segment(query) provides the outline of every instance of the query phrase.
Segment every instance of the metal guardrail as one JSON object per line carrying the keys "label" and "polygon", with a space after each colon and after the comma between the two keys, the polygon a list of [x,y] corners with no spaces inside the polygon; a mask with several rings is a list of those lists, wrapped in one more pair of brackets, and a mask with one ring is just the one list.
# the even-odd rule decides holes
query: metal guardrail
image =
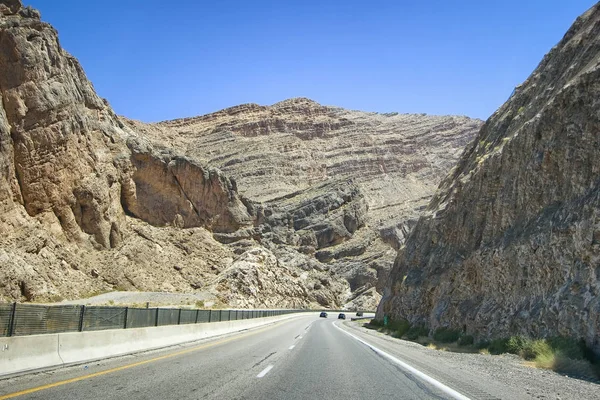
{"label": "metal guardrail", "polygon": [[321,310],[215,310],[172,308],[148,308],[66,305],[49,306],[32,304],[8,303],[0,303],[0,337],[90,331],[99,330],[137,328],[168,325],[194,324],[267,317],[300,312],[317,312]]}

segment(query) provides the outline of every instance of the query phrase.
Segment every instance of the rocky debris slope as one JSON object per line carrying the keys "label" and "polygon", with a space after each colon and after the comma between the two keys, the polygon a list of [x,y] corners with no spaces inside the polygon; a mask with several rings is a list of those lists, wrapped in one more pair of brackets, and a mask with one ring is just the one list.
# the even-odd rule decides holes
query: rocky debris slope
{"label": "rocky debris slope", "polygon": [[600,352],[600,102],[600,5],[596,5],[577,20],[558,45],[550,51],[530,77],[518,87],[512,97],[484,125],[475,141],[469,146],[455,169],[447,176],[398,255],[378,311],[378,317],[388,314],[395,318],[407,318],[414,323],[423,323],[433,328],[447,326],[483,337],[522,334],[535,336],[564,335],[585,339],[588,345]]}

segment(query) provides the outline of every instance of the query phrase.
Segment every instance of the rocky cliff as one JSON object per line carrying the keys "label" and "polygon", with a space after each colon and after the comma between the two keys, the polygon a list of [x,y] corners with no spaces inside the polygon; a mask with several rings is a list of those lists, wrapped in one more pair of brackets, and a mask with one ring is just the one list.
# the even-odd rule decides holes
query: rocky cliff
{"label": "rocky cliff", "polygon": [[272,106],[242,105],[204,116],[155,124],[144,124],[116,116],[107,101],[98,97],[76,59],[60,47],[56,30],[40,20],[40,14],[16,0],[0,0],[0,93],[0,300],[42,301],[82,297],[108,290],[174,291],[202,293],[220,304],[242,307],[348,306],[371,308],[379,302],[382,278],[391,267],[395,252],[439,182],[482,123],[465,117],[365,113],[322,106],[307,99],[291,99]]}
{"label": "rocky cliff", "polygon": [[434,197],[398,255],[378,311],[379,318],[385,314],[434,327],[447,326],[483,337],[521,334],[534,336],[563,335],[582,338],[600,352],[600,111],[600,5],[596,5],[578,19],[557,46],[548,53],[534,72],[484,125],[473,143],[467,147],[458,164],[443,181]]}

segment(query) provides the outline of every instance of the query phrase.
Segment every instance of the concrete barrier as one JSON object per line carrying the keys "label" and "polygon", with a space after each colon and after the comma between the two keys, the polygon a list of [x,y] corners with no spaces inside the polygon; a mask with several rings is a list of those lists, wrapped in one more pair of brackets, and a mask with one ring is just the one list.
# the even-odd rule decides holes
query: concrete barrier
{"label": "concrete barrier", "polygon": [[4,338],[0,338],[0,346],[7,346],[6,350],[0,352],[0,376],[13,374],[51,367],[86,362],[143,351],[161,348],[257,327],[308,314],[298,313],[269,317],[231,321],[126,329],[63,333],[48,335],[38,335]]}
{"label": "concrete barrier", "polygon": [[58,353],[59,334],[49,334],[47,335],[38,335],[15,337],[6,337],[0,338],[0,375],[6,375],[18,372],[43,368],[59,365],[63,363]]}

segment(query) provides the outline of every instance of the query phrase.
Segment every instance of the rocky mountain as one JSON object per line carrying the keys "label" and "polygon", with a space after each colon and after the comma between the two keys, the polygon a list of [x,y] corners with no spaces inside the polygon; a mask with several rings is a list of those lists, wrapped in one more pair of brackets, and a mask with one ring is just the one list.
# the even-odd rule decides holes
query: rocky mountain
{"label": "rocky mountain", "polygon": [[255,229],[232,235],[216,235],[217,240],[230,244],[250,244],[245,239],[252,237],[275,253],[278,259],[299,266],[319,265],[346,279],[351,286],[349,300],[368,295],[359,302],[361,306],[374,307],[378,302],[383,280],[391,267],[395,253],[429,199],[444,173],[450,169],[481,123],[468,117],[386,114],[370,113],[325,106],[304,98],[294,98],[269,106],[248,104],[230,108],[208,115],[153,124],[146,124],[123,119],[131,129],[142,133],[155,143],[183,150],[189,156],[215,166],[235,180],[240,193],[256,202],[259,217]]}
{"label": "rocky mountain", "polygon": [[205,116],[150,125],[116,116],[107,101],[98,97],[76,59],[61,48],[56,30],[40,20],[40,13],[14,0],[0,0],[0,89],[2,96],[0,119],[0,300],[41,301],[78,298],[109,290],[170,291],[202,293],[218,304],[240,307],[374,307],[380,298],[381,281],[391,266],[395,252],[436,186],[482,123],[463,117],[435,117],[423,115],[382,115],[322,106],[307,99],[291,99],[272,106],[242,105]]}
{"label": "rocky mountain", "polygon": [[494,337],[521,334],[537,337],[563,335],[584,339],[595,351],[600,351],[600,132],[600,7],[598,4],[578,18],[557,46],[548,53],[534,72],[484,125],[475,140],[468,147],[457,165],[443,181],[428,207],[398,254],[377,313],[380,318],[385,314],[435,328],[444,326],[462,330],[480,337]]}
{"label": "rocky mountain", "polygon": [[[369,210],[367,217],[369,225],[381,229],[393,229],[399,221],[418,217],[421,208],[425,206],[443,176],[455,163],[464,148],[481,125],[481,121],[459,116],[435,116],[391,113],[383,114],[347,110],[337,107],[324,106],[305,98],[294,98],[269,106],[250,104],[241,105],[203,116],[146,125],[129,120],[124,121],[157,143],[182,150],[186,154],[216,167],[236,180],[240,193],[257,202],[267,202],[308,189],[323,182],[352,180],[363,194]],[[402,240],[403,233],[399,232],[398,240]]]}

